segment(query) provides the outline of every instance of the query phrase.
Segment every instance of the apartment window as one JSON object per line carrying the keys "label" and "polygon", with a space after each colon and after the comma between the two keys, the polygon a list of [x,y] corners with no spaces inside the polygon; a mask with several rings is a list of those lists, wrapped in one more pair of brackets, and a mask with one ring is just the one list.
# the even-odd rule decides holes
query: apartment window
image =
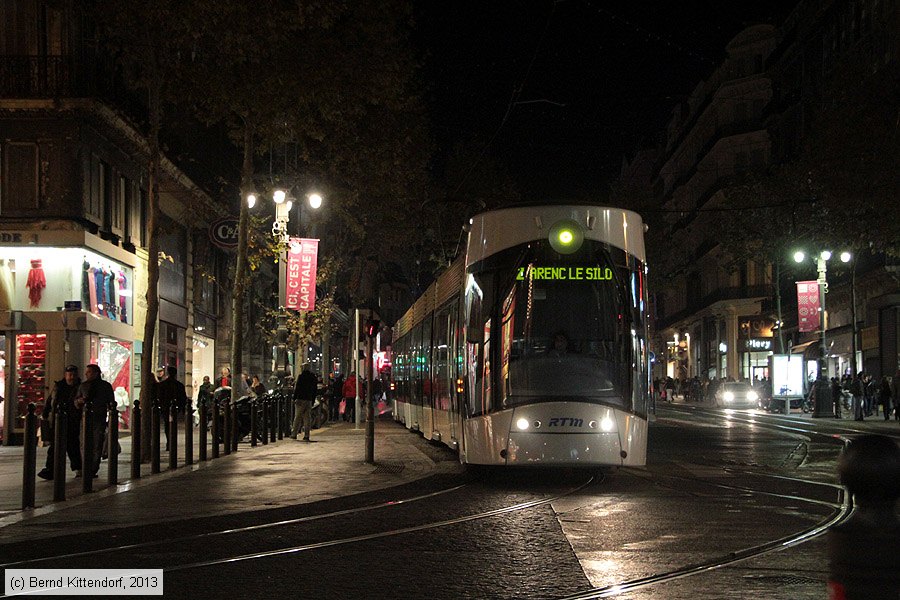
{"label": "apartment window", "polygon": [[104,215],[104,206],[105,164],[95,155],[91,155],[89,170],[90,175],[89,179],[88,200],[86,208],[86,215],[99,224],[102,220]]}
{"label": "apartment window", "polygon": [[30,142],[8,142],[5,146],[5,157],[3,173],[5,182],[0,181],[3,185],[2,189],[3,195],[0,209],[4,215],[13,215],[17,210],[26,209],[34,209],[38,207],[38,145]]}
{"label": "apartment window", "polygon": [[106,216],[106,228],[115,235],[121,237],[124,233],[124,220],[125,188],[126,182],[125,178],[120,176],[112,169],[107,167],[108,176],[105,187],[105,194],[107,211]]}

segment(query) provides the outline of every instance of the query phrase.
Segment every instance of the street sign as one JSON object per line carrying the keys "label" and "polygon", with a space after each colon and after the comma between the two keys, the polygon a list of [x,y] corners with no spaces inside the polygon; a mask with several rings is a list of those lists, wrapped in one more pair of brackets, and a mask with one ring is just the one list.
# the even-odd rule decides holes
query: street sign
{"label": "street sign", "polygon": [[217,246],[224,249],[235,249],[238,245],[238,236],[239,222],[238,218],[229,216],[220,218],[211,224],[209,228],[209,236],[212,242]]}

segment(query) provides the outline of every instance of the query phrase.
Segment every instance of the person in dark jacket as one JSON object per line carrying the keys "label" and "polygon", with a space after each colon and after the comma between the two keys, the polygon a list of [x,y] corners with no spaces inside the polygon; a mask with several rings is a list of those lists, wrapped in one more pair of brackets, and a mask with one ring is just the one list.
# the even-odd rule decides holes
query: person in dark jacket
{"label": "person in dark jacket", "polygon": [[294,389],[293,396],[296,411],[292,427],[291,437],[296,440],[302,424],[304,434],[303,441],[310,441],[310,422],[312,403],[314,402],[318,389],[318,380],[315,374],[309,368],[309,364],[303,366],[303,370],[297,378]]}
{"label": "person in dark jacket", "polygon": [[186,390],[184,384],[177,380],[177,367],[170,365],[167,369],[167,377],[157,385],[158,402],[160,407],[161,421],[163,423],[166,439],[166,448],[168,451],[169,443],[170,415],[171,407],[174,405],[177,412],[177,418],[183,416],[187,403],[187,399]]}
{"label": "person in dark jacket", "polygon": [[339,374],[332,383],[331,390],[331,394],[329,400],[329,421],[336,422],[340,420],[340,403],[343,398],[342,393],[343,384],[344,382],[342,374]]}
{"label": "person in dark jacket", "polygon": [[52,429],[54,422],[54,411],[58,408],[66,413],[66,451],[73,471],[80,473],[82,466],[80,446],[81,410],[76,408],[74,403],[81,381],[78,375],[78,366],[70,365],[65,368],[64,379],[56,381],[52,390],[45,403],[41,418],[50,424],[51,438],[45,467],[38,473],[38,477],[47,480],[52,480],[54,476],[54,460],[55,448],[52,441]]}
{"label": "person in dark jacket", "polygon": [[82,409],[89,406],[91,415],[88,427],[93,444],[91,456],[85,456],[84,450],[85,440],[81,439],[82,463],[85,477],[96,477],[99,470],[103,446],[104,435],[107,422],[108,411],[110,407],[117,407],[114,392],[110,383],[102,379],[102,373],[99,366],[95,364],[88,364],[85,369],[85,379],[81,384],[76,398],[74,402],[76,407]]}
{"label": "person in dark jacket", "polygon": [[897,502],[900,497],[900,448],[892,438],[879,435],[863,435],[853,440],[847,445],[838,462],[838,473],[841,482],[854,497],[856,509],[850,518],[829,531],[827,539],[827,552],[829,567],[828,584],[829,598],[835,600],[896,600],[900,595],[900,521],[896,514]]}

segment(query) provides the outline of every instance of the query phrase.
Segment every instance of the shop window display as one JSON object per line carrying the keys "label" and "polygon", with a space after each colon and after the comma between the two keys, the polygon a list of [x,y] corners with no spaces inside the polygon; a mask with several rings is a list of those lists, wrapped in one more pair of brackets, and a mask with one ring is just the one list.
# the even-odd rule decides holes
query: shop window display
{"label": "shop window display", "polygon": [[133,289],[133,272],[131,268],[115,262],[101,255],[86,249],[38,247],[1,247],[0,255],[0,310],[29,310],[48,311],[61,310],[67,301],[80,300],[84,311],[126,324],[132,323],[131,300]]}
{"label": "shop window display", "polygon": [[100,337],[98,346],[92,344],[92,362],[96,362],[100,368],[104,379],[112,385],[117,403],[120,425],[125,428],[129,428],[131,397],[131,371],[132,343],[105,337]]}
{"label": "shop window display", "polygon": [[18,415],[21,420],[27,415],[27,408],[29,403],[34,403],[37,407],[36,414],[41,414],[46,390],[46,358],[47,334],[20,334],[16,337],[17,351],[17,382],[16,395],[18,403]]}

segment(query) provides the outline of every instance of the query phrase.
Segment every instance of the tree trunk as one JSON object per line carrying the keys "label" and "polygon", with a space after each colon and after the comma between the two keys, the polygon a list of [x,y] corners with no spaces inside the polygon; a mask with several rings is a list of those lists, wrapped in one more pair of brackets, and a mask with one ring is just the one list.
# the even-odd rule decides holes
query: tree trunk
{"label": "tree trunk", "polygon": [[234,278],[234,285],[232,299],[232,333],[231,356],[232,386],[236,394],[239,389],[239,379],[242,373],[243,317],[245,290],[249,278],[247,264],[249,217],[249,207],[246,199],[249,193],[254,192],[253,175],[253,130],[249,123],[244,123],[243,159],[239,221],[238,247]]}
{"label": "tree trunk", "polygon": [[141,462],[150,461],[151,415],[150,404],[156,382],[154,377],[153,360],[155,344],[155,334],[159,308],[158,284],[159,278],[159,243],[158,232],[159,210],[158,178],[160,161],[159,134],[161,119],[161,82],[156,78],[149,91],[149,118],[150,122],[149,141],[150,152],[148,168],[148,211],[147,218],[148,282],[146,297],[147,307],[144,330],[141,371]]}

